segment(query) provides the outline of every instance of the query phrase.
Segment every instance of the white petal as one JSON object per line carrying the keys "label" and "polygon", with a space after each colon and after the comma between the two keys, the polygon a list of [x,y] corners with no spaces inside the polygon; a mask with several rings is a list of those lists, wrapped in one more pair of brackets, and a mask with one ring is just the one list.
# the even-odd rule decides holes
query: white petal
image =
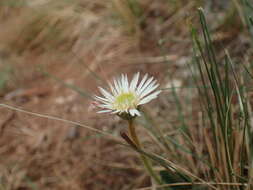
{"label": "white petal", "polygon": [[130,115],[135,116],[135,115],[140,116],[141,115],[139,111],[136,109],[130,109],[129,111]]}
{"label": "white petal", "polygon": [[113,109],[111,105],[101,104],[99,105],[98,106],[98,107],[103,108],[111,109],[112,110]]}
{"label": "white petal", "polygon": [[[146,81],[151,84],[149,84],[147,82],[145,85],[143,85],[142,89],[138,89],[138,92],[137,92],[139,96],[149,89],[153,87],[156,83],[156,80],[152,82],[151,83],[150,82],[151,81]],[[148,84],[148,86],[146,85],[147,84]]]}
{"label": "white petal", "polygon": [[[153,79],[153,77],[152,77],[148,79],[142,87],[142,88],[137,89],[137,94],[139,95],[147,88],[150,83],[153,84],[151,83]],[[157,81],[153,81],[153,83],[155,82]]]}
{"label": "white petal", "polygon": [[121,83],[121,78],[118,78],[116,81],[117,85],[118,83],[118,87],[119,93],[118,94],[122,93],[123,89],[122,82]]}
{"label": "white petal", "polygon": [[104,102],[106,103],[103,102],[99,103],[99,101],[97,105],[110,105],[111,107],[112,103],[108,103]]}
{"label": "white petal", "polygon": [[111,113],[111,114],[115,114],[121,112],[118,110],[116,110]]}
{"label": "white petal", "polygon": [[118,95],[120,92],[120,87],[117,79],[114,79],[113,83],[114,82],[115,89]]}
{"label": "white petal", "polygon": [[108,84],[110,87],[111,91],[114,97],[115,96],[117,95],[117,92],[111,83],[108,83]]}
{"label": "white petal", "polygon": [[97,102],[97,106],[102,105],[108,105],[109,106],[110,105],[111,107],[112,103],[102,102]]}
{"label": "white petal", "polygon": [[123,87],[125,87],[124,80],[124,75],[122,73],[121,77],[121,81],[120,79],[121,85],[121,89],[123,92],[125,88]]}
{"label": "white petal", "polygon": [[108,99],[100,97],[95,95],[94,98],[96,100],[100,102],[107,103],[111,103]]}
{"label": "white petal", "polygon": [[142,88],[142,87],[148,76],[146,73],[145,75],[141,81],[137,88],[137,90]]}
{"label": "white petal", "polygon": [[138,82],[140,73],[139,72],[135,74],[130,84],[130,89],[131,91],[135,90]]}
{"label": "white petal", "polygon": [[113,101],[114,97],[107,91],[104,89],[100,87],[99,88],[100,91],[108,100]]}
{"label": "white petal", "polygon": [[157,91],[147,96],[141,100],[138,104],[139,105],[141,105],[147,103],[156,98],[157,98],[157,95],[162,92],[161,91],[160,89],[159,91]]}
{"label": "white petal", "polygon": [[129,85],[127,75],[123,75],[124,86],[123,89],[124,87],[124,92],[128,92],[129,88]]}
{"label": "white petal", "polygon": [[112,112],[112,110],[102,110],[100,111],[96,112],[98,113],[105,113]]}
{"label": "white petal", "polygon": [[145,89],[143,92],[141,92],[139,96],[141,97],[139,98],[143,98],[144,97],[156,89],[159,85],[160,84],[156,84],[156,85]]}

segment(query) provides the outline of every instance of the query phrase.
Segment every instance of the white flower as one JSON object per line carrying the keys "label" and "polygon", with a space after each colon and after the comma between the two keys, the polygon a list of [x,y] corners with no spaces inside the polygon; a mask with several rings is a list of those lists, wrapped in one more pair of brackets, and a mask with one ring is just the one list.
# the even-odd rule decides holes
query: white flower
{"label": "white flower", "polygon": [[120,115],[125,114],[131,117],[140,116],[140,111],[139,113],[138,107],[143,104],[147,103],[156,98],[161,91],[162,90],[155,91],[159,85],[156,80],[153,80],[153,77],[148,78],[147,73],[138,83],[140,74],[136,73],[133,78],[131,82],[129,83],[127,75],[122,74],[120,78],[113,80],[113,83],[109,83],[110,91],[108,91],[100,87],[99,88],[100,92],[102,93],[103,97],[95,96],[95,100],[97,101],[97,106],[104,109],[97,113],[109,113],[116,114]]}

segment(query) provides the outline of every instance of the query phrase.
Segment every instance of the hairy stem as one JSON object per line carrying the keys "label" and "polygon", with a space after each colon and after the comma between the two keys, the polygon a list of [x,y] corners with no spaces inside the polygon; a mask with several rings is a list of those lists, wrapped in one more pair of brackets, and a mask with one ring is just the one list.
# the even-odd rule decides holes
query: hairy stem
{"label": "hairy stem", "polygon": [[[162,183],[159,177],[154,171],[152,167],[151,163],[147,157],[141,154],[140,157],[142,161],[145,168],[151,177],[155,180],[157,184],[162,184]],[[129,121],[128,119],[129,125],[129,132],[132,140],[138,148],[141,148],[141,145],[135,130],[135,126],[133,120],[134,119],[130,119]]]}

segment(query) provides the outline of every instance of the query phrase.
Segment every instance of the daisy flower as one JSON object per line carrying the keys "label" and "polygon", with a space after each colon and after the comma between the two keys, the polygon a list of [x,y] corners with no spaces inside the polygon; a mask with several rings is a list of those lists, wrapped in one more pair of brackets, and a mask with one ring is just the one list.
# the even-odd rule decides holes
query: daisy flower
{"label": "daisy flower", "polygon": [[97,113],[108,113],[117,114],[122,117],[127,119],[132,118],[136,116],[140,116],[139,106],[147,103],[156,98],[161,91],[162,90],[156,90],[159,85],[156,80],[152,77],[148,77],[147,73],[139,82],[140,73],[139,72],[134,75],[133,79],[129,83],[127,75],[123,74],[118,78],[113,80],[113,82],[109,84],[110,90],[108,91],[101,87],[98,88],[103,96],[94,96],[97,106],[103,109]]}

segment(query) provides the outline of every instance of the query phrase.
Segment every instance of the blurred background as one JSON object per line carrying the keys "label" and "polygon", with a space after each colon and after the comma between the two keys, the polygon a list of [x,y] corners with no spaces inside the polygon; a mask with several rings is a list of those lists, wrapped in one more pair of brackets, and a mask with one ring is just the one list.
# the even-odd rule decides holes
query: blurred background
{"label": "blurred background", "polygon": [[[138,71],[143,75],[147,73],[157,78],[163,91],[158,99],[145,106],[146,115],[138,120],[138,131],[145,148],[162,155],[160,148],[154,145],[152,133],[153,125],[159,126],[164,134],[173,136],[181,126],[190,126],[193,132],[198,131],[200,115],[198,102],[199,98],[188,65],[193,60],[191,31],[190,27],[195,26],[200,33],[200,25],[197,8],[203,8],[216,50],[218,61],[224,58],[224,48],[229,51],[237,65],[250,61],[252,57],[252,32],[244,16],[251,16],[252,9],[246,0],[194,0],[190,1],[180,0],[80,0],[0,0],[0,102],[34,112],[79,122],[111,133],[119,137],[120,130],[126,130],[127,124],[114,115],[96,114],[91,105],[93,95],[98,93],[97,86],[102,86],[113,77],[123,73],[129,74],[130,78]],[[50,119],[39,117],[0,107],[0,190],[32,190],[44,189],[79,190],[83,189],[92,190],[122,190],[142,188],[150,186],[150,179],[145,173],[135,152],[87,129]],[[169,157],[192,171],[196,169],[196,162],[187,153],[178,153],[175,147]],[[193,142],[200,142],[202,137]],[[154,170],[160,170],[157,165]]]}

